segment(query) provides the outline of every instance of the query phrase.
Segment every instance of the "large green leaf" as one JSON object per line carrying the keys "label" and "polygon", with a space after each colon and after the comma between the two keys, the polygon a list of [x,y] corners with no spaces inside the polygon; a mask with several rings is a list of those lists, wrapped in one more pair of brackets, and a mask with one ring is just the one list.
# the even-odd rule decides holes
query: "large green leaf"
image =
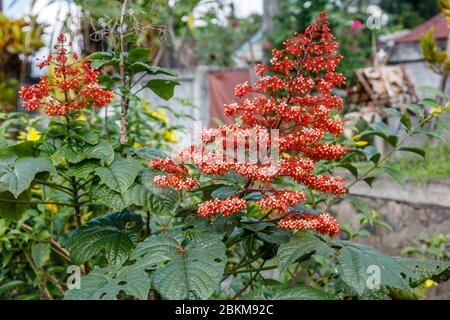
{"label": "large green leaf", "polygon": [[91,194],[92,200],[99,200],[103,203],[109,208],[116,210],[122,210],[128,207],[130,204],[124,200],[123,196],[118,192],[111,189],[104,184],[94,184],[91,190]]}
{"label": "large green leaf", "polygon": [[[152,282],[156,290],[160,293],[163,298],[176,300],[185,299],[207,299],[220,284],[223,274],[226,262],[225,247],[221,240],[222,236],[217,234],[204,234],[196,235],[184,245],[183,239],[183,235],[180,230],[179,232],[168,232],[164,234],[153,236],[138,245],[132,257],[137,260],[136,265],[143,268],[160,267],[152,274]],[[164,262],[165,266],[161,266]]]}
{"label": "large green leaf", "polygon": [[76,289],[76,288],[66,291],[64,299],[67,300],[110,300],[117,299],[118,294],[122,292],[128,295],[142,300],[146,300],[150,289],[150,280],[148,275],[142,268],[140,269],[133,266],[127,266],[122,268],[117,272],[106,269],[96,268],[89,274],[81,277],[80,289]]}
{"label": "large green leaf", "polygon": [[333,244],[338,247],[337,253],[335,257],[337,267],[341,279],[358,294],[361,295],[367,290],[369,290],[368,286],[369,278],[374,274],[374,270],[379,270],[379,286],[385,286],[403,290],[410,290],[408,277],[412,277],[412,272],[397,260],[392,257],[386,255],[373,248],[360,244],[355,243],[348,241],[334,241]]}
{"label": "large green leaf", "polygon": [[325,242],[312,232],[298,232],[291,238],[289,242],[281,245],[278,250],[279,266],[280,271],[282,271],[291,264],[292,264],[299,259],[311,255],[315,253],[320,254],[326,256],[330,256],[333,252]]}
{"label": "large green leaf", "polygon": [[273,299],[276,300],[334,300],[338,297],[320,290],[302,285],[289,288],[274,288]]}
{"label": "large green leaf", "polygon": [[73,177],[85,179],[93,172],[95,171],[95,169],[99,167],[99,165],[98,160],[85,160],[81,162],[70,166],[68,170],[65,172],[65,176],[69,177]]}
{"label": "large green leaf", "polygon": [[[69,250],[73,264],[81,264],[85,262],[95,255],[104,252],[108,260],[111,265],[119,265],[123,263],[127,260],[129,255],[134,248],[136,243],[136,234],[141,228],[143,224],[141,216],[127,211],[120,211],[107,214],[91,220],[81,227],[70,232],[62,244]],[[135,225],[128,226],[130,223]]]}
{"label": "large green leaf", "polygon": [[64,145],[53,154],[51,158],[55,162],[60,162],[63,158],[67,161],[71,163],[78,163],[86,159],[99,159],[104,161],[108,165],[112,163],[114,159],[114,151],[112,146],[107,142],[102,140],[97,145],[92,145],[85,143],[73,143]]}
{"label": "large green leaf", "polygon": [[174,89],[176,85],[179,85],[179,82],[173,80],[157,79],[152,79],[147,82],[144,87],[146,87],[150,89],[161,98],[165,100],[168,100],[173,97],[174,93]]}
{"label": "large green leaf", "polygon": [[139,162],[131,158],[116,158],[109,166],[105,167],[99,167],[95,170],[96,174],[100,177],[102,183],[106,184],[109,188],[117,192],[119,192],[123,195],[129,188],[133,183],[139,172],[141,168],[141,166]]}
{"label": "large green leaf", "polygon": [[[12,220],[14,221],[19,219],[29,206],[28,204],[24,203],[25,202],[30,201],[31,197],[31,193],[27,189],[16,198],[9,192],[0,192],[0,216],[7,220]],[[15,200],[24,201],[23,203],[13,202]],[[7,200],[3,202],[2,200]]]}
{"label": "large green leaf", "polygon": [[406,268],[410,270],[410,283],[413,287],[420,285],[428,279],[431,279],[436,282],[439,283],[446,281],[450,276],[450,261],[428,260],[411,259],[407,258],[399,257],[392,257],[397,261],[403,265]]}
{"label": "large green leaf", "polygon": [[[152,186],[142,187],[136,187],[131,189],[130,194],[132,201],[142,206],[149,211],[154,214],[173,214],[177,207],[180,200],[180,192],[170,188],[164,188],[153,185]],[[139,195],[142,202],[139,203],[137,196]]]}
{"label": "large green leaf", "polygon": [[154,214],[172,214],[177,207],[180,199],[180,195],[177,191],[167,188],[161,188],[157,186],[152,186],[148,189],[141,184],[135,182],[131,187],[122,194],[111,189],[105,185],[94,185],[91,191],[93,200],[99,200],[109,207],[115,210],[121,210],[131,205],[136,205]]}
{"label": "large green leaf", "polygon": [[35,176],[37,173],[46,171],[55,174],[55,170],[51,163],[47,159],[43,158],[27,157],[17,159],[19,160],[15,160],[14,167],[7,170],[0,170],[0,185],[2,185],[1,190],[11,192],[14,196],[16,198],[24,191],[28,189]]}

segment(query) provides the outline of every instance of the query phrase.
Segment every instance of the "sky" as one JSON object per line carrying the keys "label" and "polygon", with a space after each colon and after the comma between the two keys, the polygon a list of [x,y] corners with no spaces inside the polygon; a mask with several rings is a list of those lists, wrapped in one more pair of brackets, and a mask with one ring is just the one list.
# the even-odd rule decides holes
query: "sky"
{"label": "sky", "polygon": [[[253,13],[258,13],[262,14],[263,8],[263,0],[232,0],[234,3],[236,11],[236,15],[239,17],[245,17]],[[21,17],[25,15],[29,10],[32,0],[3,0],[5,14],[10,17]],[[59,0],[54,3],[46,7],[44,14],[41,14],[41,20],[51,24],[55,19],[57,13]],[[43,9],[50,0],[37,0],[36,7],[36,12]]]}

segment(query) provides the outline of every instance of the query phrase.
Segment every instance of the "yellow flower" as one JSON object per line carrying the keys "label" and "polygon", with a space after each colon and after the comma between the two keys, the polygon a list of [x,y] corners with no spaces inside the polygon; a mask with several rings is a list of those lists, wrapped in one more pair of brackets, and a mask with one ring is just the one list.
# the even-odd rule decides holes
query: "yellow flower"
{"label": "yellow flower", "polygon": [[46,204],[46,210],[51,213],[54,214],[56,214],[58,211],[58,206],[54,204]]}
{"label": "yellow flower", "polygon": [[77,118],[78,121],[87,121],[87,117],[83,114],[80,114]]}
{"label": "yellow flower", "polygon": [[134,142],[133,146],[137,148],[138,148],[142,147],[141,143],[137,142]]}
{"label": "yellow flower", "polygon": [[87,222],[88,222],[89,218],[92,216],[93,212],[91,211],[88,212],[82,216],[82,220],[81,218],[83,224]]}
{"label": "yellow flower", "polygon": [[144,102],[141,104],[142,110],[147,111],[150,107],[150,103],[148,102]]}
{"label": "yellow flower", "polygon": [[356,141],[355,144],[356,146],[361,147],[366,146],[368,143],[368,141],[360,140],[361,141]]}
{"label": "yellow flower", "polygon": [[192,30],[194,29],[194,20],[195,22],[194,16],[192,10],[191,13],[190,11],[188,15],[187,24],[189,29]]}
{"label": "yellow flower", "polygon": [[428,288],[436,285],[439,284],[434,281],[430,279],[427,279],[424,284],[425,287]]}
{"label": "yellow flower", "polygon": [[165,124],[169,123],[168,122],[168,119],[164,112],[164,110],[160,109],[157,109],[147,112],[147,114],[159,120]]}
{"label": "yellow flower", "polygon": [[35,141],[39,140],[39,139],[41,136],[40,132],[37,129],[33,128],[27,128],[25,132],[21,132],[18,137],[18,140]]}
{"label": "yellow flower", "polygon": [[177,134],[172,131],[168,130],[163,133],[163,139],[168,142],[173,143],[177,143],[178,141],[178,139],[176,135]]}

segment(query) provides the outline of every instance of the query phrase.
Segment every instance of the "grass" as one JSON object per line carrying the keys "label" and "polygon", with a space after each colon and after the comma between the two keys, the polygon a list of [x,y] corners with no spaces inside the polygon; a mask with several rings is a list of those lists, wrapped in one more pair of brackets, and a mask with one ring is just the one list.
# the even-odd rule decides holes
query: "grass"
{"label": "grass", "polygon": [[450,179],[450,148],[449,144],[439,143],[441,144],[436,145],[423,148],[426,152],[425,159],[415,154],[403,152],[401,157],[397,157],[390,161],[390,165],[401,172],[406,176],[419,183],[423,183],[435,179]]}

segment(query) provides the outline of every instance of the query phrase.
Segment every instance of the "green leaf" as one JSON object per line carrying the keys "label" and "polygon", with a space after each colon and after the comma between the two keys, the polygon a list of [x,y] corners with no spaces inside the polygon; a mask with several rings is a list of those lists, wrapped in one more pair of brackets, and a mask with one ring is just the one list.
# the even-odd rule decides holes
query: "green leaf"
{"label": "green leaf", "polygon": [[178,203],[180,199],[180,193],[175,190],[167,188],[163,188],[156,186],[144,186],[138,183],[135,183],[127,190],[122,194],[111,189],[105,185],[94,185],[91,192],[94,200],[99,200],[106,204],[110,208],[117,210],[121,210],[133,204],[142,207],[153,214],[172,214],[178,206]]}
{"label": "green leaf", "polygon": [[444,98],[446,98],[445,94],[440,90],[434,87],[430,86],[422,86],[418,88],[417,89],[417,90],[422,92],[427,93]]}
{"label": "green leaf", "polygon": [[369,290],[368,283],[372,284],[370,279],[374,274],[374,270],[378,269],[380,273],[378,278],[380,287],[385,286],[405,290],[409,290],[408,279],[407,280],[408,270],[404,266],[395,259],[384,254],[373,248],[360,244],[355,243],[348,241],[334,241],[333,244],[339,247],[337,254],[335,256],[335,260],[340,278],[359,295],[362,295],[365,291]]}
{"label": "green leaf", "polygon": [[68,170],[65,172],[65,176],[68,177],[74,177],[78,178],[85,179],[93,172],[94,172],[97,167],[99,167],[99,165],[98,161],[94,160],[86,160],[79,163],[70,166]]}
{"label": "green leaf", "polygon": [[435,118],[437,119],[434,120],[438,126],[448,131],[450,131],[450,125],[447,121],[440,119]]}
{"label": "green leaf", "polygon": [[439,283],[443,282],[449,279],[450,275],[450,261],[428,260],[411,259],[407,258],[399,257],[394,257],[394,259],[410,270],[410,281],[411,285],[415,287],[423,284],[426,280],[431,279],[436,282]]}
{"label": "green leaf", "polygon": [[86,159],[97,159],[104,160],[107,165],[111,164],[113,162],[114,158],[114,151],[112,146],[108,142],[101,140],[97,145],[93,146],[86,146],[86,148],[82,150],[85,153]]}
{"label": "green leaf", "polygon": [[28,189],[36,174],[43,171],[49,172],[52,174],[56,173],[55,169],[49,161],[45,158],[24,157],[19,159],[15,161],[14,165],[14,169],[8,172],[3,171],[4,175],[0,171],[0,184],[4,185],[5,191],[10,191],[14,196],[16,198],[24,191]]}
{"label": "green leaf", "polygon": [[128,73],[133,73],[135,74],[141,72],[145,72],[149,74],[154,75],[161,74],[170,76],[175,77],[178,75],[162,68],[154,66],[150,66],[149,64],[142,62],[133,62],[127,69]]}
{"label": "green leaf", "polygon": [[401,151],[410,152],[415,153],[419,155],[425,159],[426,154],[425,151],[419,148],[411,147],[402,147],[398,149]]}
{"label": "green leaf", "polygon": [[117,192],[119,192],[123,195],[126,190],[133,184],[141,168],[141,166],[139,162],[131,158],[116,158],[109,166],[105,167],[99,167],[95,169],[95,173],[100,177],[102,183],[106,184],[109,188]]}
{"label": "green leaf", "polygon": [[151,52],[151,49],[147,48],[143,48],[138,47],[131,49],[128,53],[128,57],[129,59],[134,61],[139,60],[148,60]]}
{"label": "green leaf", "polygon": [[384,135],[388,136],[391,134],[389,126],[383,122],[373,122],[371,126],[376,132],[381,133]]}
{"label": "green leaf", "polygon": [[0,286],[0,295],[4,294],[3,293],[15,288],[24,284],[24,282],[20,280],[13,280],[1,285]]}
{"label": "green leaf", "polygon": [[405,127],[408,133],[409,132],[410,132],[412,128],[412,123],[410,118],[407,114],[403,114],[400,119],[400,121]]}
{"label": "green leaf", "polygon": [[383,108],[382,111],[398,119],[399,119],[404,115],[396,108]]}
{"label": "green leaf", "polygon": [[52,161],[57,163],[64,159],[71,163],[78,163],[86,159],[99,159],[104,161],[108,165],[112,163],[114,159],[114,151],[112,146],[107,142],[102,140],[98,144],[94,145],[84,144],[78,144],[74,143],[70,144],[66,144],[56,151],[56,153],[52,155]]}
{"label": "green leaf", "polygon": [[315,253],[326,256],[330,256],[332,252],[326,243],[319,238],[318,236],[311,232],[298,232],[292,237],[288,243],[280,245],[278,252],[279,264],[278,266],[280,271],[284,270],[290,265],[294,263],[299,259],[309,256]]}
{"label": "green leaf", "polygon": [[346,169],[356,178],[358,178],[358,169],[353,165],[349,163],[345,163],[341,164],[337,167],[341,167]]}
{"label": "green leaf", "polygon": [[334,300],[338,297],[320,290],[302,285],[299,286],[288,288],[275,288],[273,291],[273,299],[276,300]]}
{"label": "green leaf", "polygon": [[170,188],[164,188],[154,185],[148,185],[144,181],[144,186],[136,184],[124,195],[125,201],[141,206],[153,214],[173,214],[177,207],[180,200],[180,192]]}
{"label": "green leaf", "polygon": [[429,98],[424,98],[419,101],[420,106],[421,105],[426,105],[432,107],[438,107],[440,106],[438,102],[436,100]]}
{"label": "green leaf", "polygon": [[31,251],[31,255],[33,260],[35,264],[38,269],[42,268],[50,258],[51,248],[51,246],[49,242],[43,242],[41,243],[36,243],[32,245]]}
{"label": "green leaf", "polygon": [[113,54],[109,52],[95,52],[86,57],[86,60],[102,60],[109,59],[113,58]]}
{"label": "green leaf", "polygon": [[125,266],[117,272],[113,272],[107,269],[97,268],[97,267],[87,275],[81,277],[80,289],[75,289],[67,290],[64,297],[65,300],[116,300],[121,292],[141,300],[147,300],[148,293],[150,289],[150,280],[145,270],[137,268],[134,266]]}
{"label": "green leaf", "polygon": [[222,279],[226,262],[225,247],[221,240],[222,235],[209,233],[195,235],[183,246],[183,241],[184,237],[181,231],[177,232],[168,232],[147,238],[144,242],[140,243],[133,254],[133,257],[137,259],[136,265],[146,268],[155,267],[165,263],[163,267],[158,268],[152,275],[152,283],[163,298],[176,300],[187,299],[207,299],[219,285]]}
{"label": "green leaf", "polygon": [[394,179],[401,185],[403,186],[405,183],[405,181],[404,176],[401,171],[398,170],[388,166],[380,166],[378,167]]}
{"label": "green leaf", "polygon": [[211,197],[215,198],[226,199],[231,197],[235,195],[238,191],[235,187],[225,186],[214,190],[211,194]]}
{"label": "green leaf", "polygon": [[400,106],[402,107],[400,108],[404,108],[409,110],[415,114],[417,116],[421,118],[425,117],[424,116],[424,109],[418,105],[414,104],[404,104]]}
{"label": "green leaf", "polygon": [[374,181],[377,178],[372,176],[371,177],[367,177],[362,180],[367,183],[371,188]]}
{"label": "green leaf", "polygon": [[165,100],[168,100],[173,97],[174,93],[174,89],[176,85],[179,85],[179,82],[171,80],[157,79],[152,79],[147,82],[144,86],[150,89],[161,98]]}
{"label": "green leaf", "polygon": [[99,137],[98,134],[88,128],[76,128],[78,129],[71,130],[69,136],[70,134],[70,137],[77,140],[86,142],[92,145],[96,145],[99,141]]}
{"label": "green leaf", "polygon": [[[120,265],[124,263],[135,246],[137,233],[141,228],[143,224],[141,216],[127,211],[119,211],[94,218],[79,228],[71,231],[63,242],[63,244],[70,252],[72,263],[77,264],[82,264],[101,252],[105,253],[106,257],[111,265]],[[130,226],[127,224],[135,224]]]}
{"label": "green leaf", "polygon": [[22,193],[16,198],[9,192],[0,192],[0,216],[9,221],[10,220],[15,221],[19,219],[29,206],[30,205],[25,203],[11,202],[2,202],[1,200],[13,201],[15,200],[27,202],[31,200],[31,194],[28,189]]}

